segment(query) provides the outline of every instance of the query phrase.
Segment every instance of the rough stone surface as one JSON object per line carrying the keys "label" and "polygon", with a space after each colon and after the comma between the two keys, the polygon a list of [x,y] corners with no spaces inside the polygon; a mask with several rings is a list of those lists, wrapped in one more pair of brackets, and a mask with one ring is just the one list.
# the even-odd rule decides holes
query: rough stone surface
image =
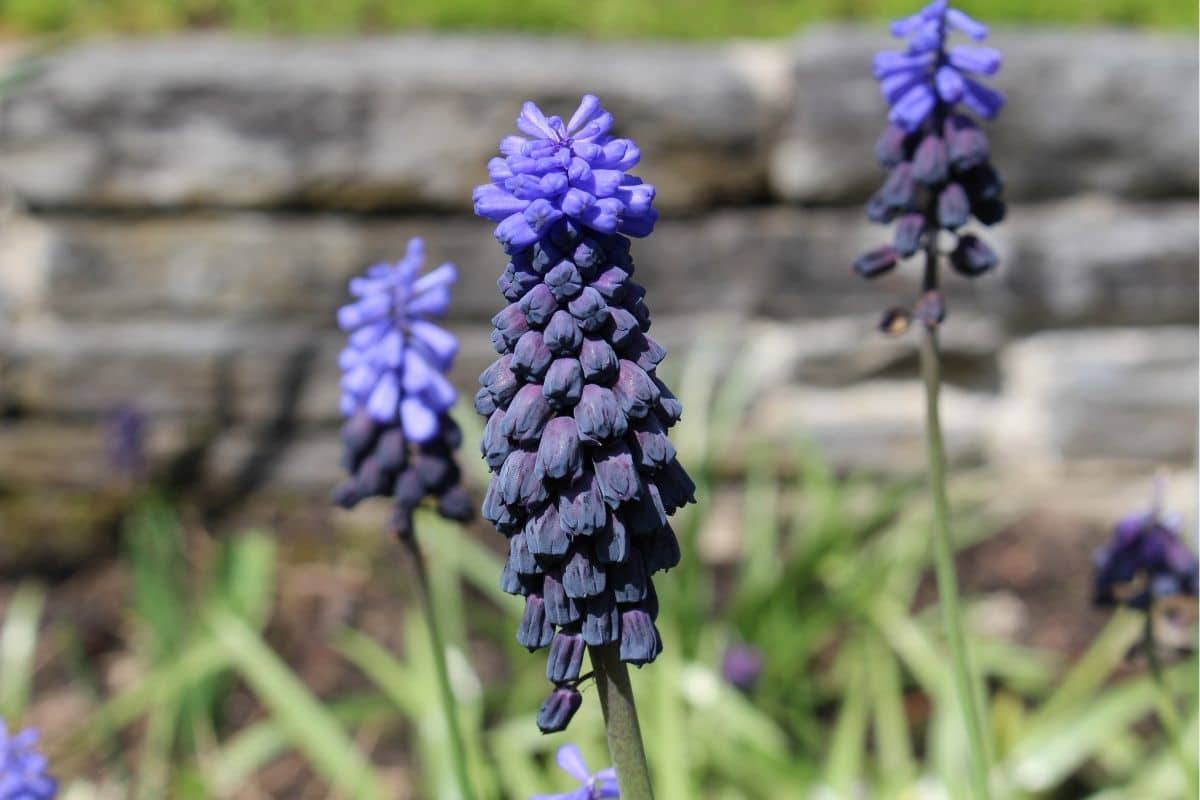
{"label": "rough stone surface", "polygon": [[640,174],[659,186],[662,206],[693,207],[715,200],[762,195],[766,182],[767,135],[785,100],[786,53],[770,46],[641,45],[524,38],[416,35],[364,40],[257,41],[211,36],[93,43],[50,58],[43,73],[0,102],[0,174],[30,200],[41,206],[129,207],[314,205],[356,209],[391,207],[468,209],[471,187],[487,179],[484,165],[526,98],[568,115],[586,91],[599,94],[627,131],[636,131],[647,165]]}
{"label": "rough stone surface", "polygon": [[[83,45],[54,55],[44,72],[0,101],[0,231],[0,531],[21,528],[26,543],[0,553],[0,572],[65,530],[80,530],[112,516],[101,446],[102,416],[133,400],[151,415],[156,465],[195,453],[195,487],[225,503],[264,490],[319,506],[337,478],[336,356],[343,339],[332,324],[348,278],[375,261],[397,257],[409,236],[424,235],[430,259],[461,267],[448,326],[463,342],[453,377],[466,399],[492,357],[487,322],[501,302],[494,282],[506,263],[484,222],[468,217],[470,190],[525,97],[569,111],[583,91],[598,92],[644,150],[643,176],[659,185],[663,218],[653,237],[635,244],[636,276],[653,298],[655,337],[673,351],[663,368],[688,410],[674,437],[684,460],[714,451],[727,470],[740,470],[745,435],[815,442],[835,467],[913,476],[923,468],[921,400],[913,336],[890,340],[873,331],[881,310],[914,297],[920,272],[910,263],[874,283],[860,280],[849,267],[859,252],[887,241],[888,231],[865,220],[861,205],[880,177],[869,156],[884,110],[867,68],[871,52],[888,44],[882,30],[822,28],[788,42],[741,45],[602,44],[551,39],[410,36],[361,42],[235,40],[209,36]],[[950,317],[944,329],[946,438],[954,465],[984,467],[997,503],[1073,503],[1112,517],[1157,464],[1194,465],[1197,421],[1197,55],[1185,37],[1109,32],[1077,34],[999,31],[996,44],[1008,55],[998,86],[1009,94],[1009,109],[991,130],[1013,203],[1004,225],[984,233],[1002,257],[998,273],[972,281],[946,276]],[[463,402],[464,467],[474,475],[478,421]],[[93,536],[52,552],[67,564],[108,540]]]}
{"label": "rough stone surface", "polygon": [[1200,352],[1195,328],[1167,327],[1141,329],[1085,330],[1037,334],[1012,346],[1003,357],[1004,388],[1007,400],[1002,422],[994,428],[996,452],[1010,462],[1048,463],[1102,459],[1186,463],[1195,457],[1197,433],[1197,362]]}
{"label": "rough stone surface", "polygon": [[[801,202],[859,203],[881,178],[869,155],[885,110],[869,71],[870,54],[890,42],[883,29],[816,27],[790,42],[727,45],[623,44],[538,38],[416,35],[353,41],[256,41],[207,35],[144,41],[108,41],[72,48],[48,60],[44,71],[0,102],[0,175],[36,205],[61,207],[312,206],[347,209],[408,208],[467,209],[471,187],[485,178],[484,164],[525,98],[568,114],[584,91],[599,93],[627,132],[634,132],[645,156],[644,177],[659,186],[661,207],[680,210],[772,197]],[[1197,188],[1197,54],[1189,37],[1112,31],[1083,33],[999,30],[994,39],[1007,61],[995,85],[1010,96],[1004,118],[992,127],[997,152],[1017,155],[999,159],[1013,199],[1040,199],[1096,190],[1137,197],[1193,196]]]}
{"label": "rough stone surface", "polygon": [[[1098,191],[1134,197],[1192,196],[1197,192],[1198,56],[1192,37],[1103,30],[1084,34],[998,28],[988,42],[1004,52],[1005,66],[991,84],[1007,96],[1006,109],[987,127],[1009,198],[1020,201]],[[869,67],[873,52],[895,46],[884,28],[833,27],[811,29],[794,41],[793,103],[770,160],[772,192],[794,202],[858,203],[882,182],[883,172],[872,159],[873,143],[887,114]]]}
{"label": "rough stone surface", "polygon": [[[484,323],[495,311],[499,296],[494,283],[505,263],[486,226],[475,220],[424,216],[395,219],[328,214],[312,215],[240,213],[109,219],[45,216],[0,230],[0,308],[80,321],[213,319],[266,326],[298,320],[328,330],[348,278],[376,260],[395,258],[411,235],[424,235],[431,261],[454,260],[460,267],[453,319]],[[1015,329],[1068,324],[1185,322],[1197,317],[1197,207],[1193,202],[1123,203],[1095,196],[1068,201],[1015,207],[1006,225],[985,233],[1001,254],[999,273],[969,282],[951,274],[947,279],[953,326],[960,312],[979,311]],[[911,265],[872,283],[861,280],[849,268],[858,253],[887,239],[884,229],[868,224],[857,209],[774,209],[722,210],[694,218],[666,218],[652,237],[636,244],[637,279],[646,285],[660,313],[671,315],[717,312],[788,319],[853,314],[875,315],[888,305],[909,299],[916,289],[920,271]]]}

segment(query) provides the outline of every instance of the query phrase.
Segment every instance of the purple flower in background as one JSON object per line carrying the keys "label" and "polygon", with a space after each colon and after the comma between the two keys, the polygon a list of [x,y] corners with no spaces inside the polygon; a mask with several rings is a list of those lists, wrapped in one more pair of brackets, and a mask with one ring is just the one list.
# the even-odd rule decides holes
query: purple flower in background
{"label": "purple flower in background", "polygon": [[128,477],[137,477],[145,471],[147,461],[146,450],[146,441],[148,430],[147,416],[136,405],[128,404],[116,408],[109,414],[105,427],[105,452],[107,464],[113,471]]}
{"label": "purple flower in background", "polygon": [[652,206],[655,188],[626,172],[640,161],[640,152],[633,140],[611,137],[613,118],[593,95],[586,95],[568,123],[556,116],[547,117],[533,102],[525,103],[515,125],[525,136],[509,136],[500,141],[501,156],[489,160],[488,169],[491,183],[477,187],[473,193],[475,213],[498,223],[495,237],[511,255],[541,240],[560,220],[569,220],[601,233],[642,237],[652,232],[658,213]]}
{"label": "purple flower in background", "polygon": [[447,263],[426,274],[418,276],[424,259],[423,241],[416,237],[409,242],[405,257],[395,265],[377,264],[349,282],[349,291],[357,300],[338,309],[338,325],[349,334],[349,342],[338,360],[342,371],[341,413],[349,418],[362,409],[375,422],[385,425],[400,422],[406,437],[413,442],[427,442],[437,434],[440,417],[455,403],[456,393],[444,374],[451,366],[458,347],[454,336],[428,321],[444,315],[450,302],[450,287],[458,278],[455,265]]}
{"label": "purple flower in background", "polygon": [[475,408],[487,420],[480,449],[492,475],[482,512],[509,540],[509,556],[500,579],[504,591],[526,597],[526,605],[516,638],[531,651],[548,647],[547,677],[555,686],[538,714],[538,725],[544,732],[563,730],[583,700],[577,688],[585,649],[617,644],[621,660],[638,666],[654,660],[663,646],[655,624],[658,606],[651,575],[677,565],[681,551],[668,516],[693,499],[694,485],[679,461],[666,432],[681,417],[682,407],[655,372],[667,351],[648,334],[651,322],[642,287],[634,281],[629,238],[649,233],[654,223],[653,190],[623,172],[637,162],[638,152],[632,141],[607,137],[612,119],[589,94],[567,125],[527,102],[516,126],[534,138],[509,137],[500,144],[505,157],[491,162],[492,183],[475,189],[476,214],[501,222],[496,235],[511,258],[497,285],[509,304],[493,318],[492,344],[500,357],[482,373]]}
{"label": "purple flower in background", "polygon": [[1199,569],[1197,557],[1181,538],[1179,522],[1156,511],[1134,513],[1119,521],[1108,544],[1095,552],[1093,557],[1095,569],[1094,586],[1096,604],[1104,606],[1121,605],[1148,611],[1157,600],[1175,596],[1196,597]]}
{"label": "purple flower in background", "polygon": [[938,234],[944,231],[954,239],[947,258],[952,269],[970,279],[994,269],[998,260],[993,250],[977,235],[963,230],[973,218],[988,227],[1004,219],[1003,183],[989,162],[991,145],[973,117],[993,119],[1005,102],[1000,94],[979,82],[978,78],[995,74],[1001,66],[1001,54],[992,48],[969,45],[947,45],[947,38],[956,31],[978,41],[987,37],[987,28],[941,0],[935,0],[917,13],[892,23],[892,34],[909,42],[905,51],[883,51],[874,56],[873,70],[889,108],[889,123],[876,145],[876,158],[889,173],[882,186],[867,203],[867,218],[881,224],[895,223],[893,243],[870,250],[855,261],[854,268],[862,277],[872,279],[893,271],[904,259],[923,252],[926,265],[920,300],[913,309],[890,309],[879,326],[888,334],[902,334],[914,318],[933,328],[945,317],[937,270],[941,255]]}
{"label": "purple flower in background", "polygon": [[946,0],[935,0],[916,14],[893,23],[891,29],[893,36],[909,40],[906,51],[882,51],[875,56],[873,66],[883,96],[890,106],[889,121],[910,133],[917,130],[939,105],[950,106],[961,104],[979,117],[992,119],[1004,103],[1002,95],[976,81],[977,77],[997,74],[1002,62],[1001,54],[993,48],[964,45],[945,46],[950,31],[958,31],[977,41],[987,38],[987,28],[960,11],[950,8]]}
{"label": "purple flower in background", "polygon": [[0,718],[0,800],[49,800],[57,794],[57,781],[47,773],[47,759],[34,749],[39,735],[35,729],[27,729],[10,736],[4,721]]}
{"label": "purple flower in background", "polygon": [[589,771],[578,747],[573,744],[565,744],[557,750],[556,761],[561,769],[582,784],[579,788],[569,792],[550,795],[535,795],[529,800],[604,800],[612,798],[619,798],[619,793],[616,774],[612,768],[602,770],[593,775]]}
{"label": "purple flower in background", "polygon": [[445,314],[457,272],[453,264],[445,264],[423,275],[418,275],[424,258],[421,239],[410,240],[404,259],[394,265],[379,264],[349,282],[349,292],[357,299],[338,310],[338,324],[350,337],[338,360],[342,371],[341,413],[348,418],[342,432],[344,451],[343,464],[351,477],[335,491],[334,502],[348,508],[369,496],[394,496],[396,505],[390,527],[399,537],[411,534],[411,514],[425,497],[433,495],[443,516],[461,521],[471,517],[471,503],[460,483],[461,475],[452,454],[461,443],[461,431],[448,415],[457,394],[445,376],[458,349],[456,337],[428,320]]}
{"label": "purple flower in background", "polygon": [[733,644],[726,649],[721,664],[721,671],[724,678],[732,685],[745,692],[751,692],[761,676],[764,664],[763,654],[755,647],[745,644]]}

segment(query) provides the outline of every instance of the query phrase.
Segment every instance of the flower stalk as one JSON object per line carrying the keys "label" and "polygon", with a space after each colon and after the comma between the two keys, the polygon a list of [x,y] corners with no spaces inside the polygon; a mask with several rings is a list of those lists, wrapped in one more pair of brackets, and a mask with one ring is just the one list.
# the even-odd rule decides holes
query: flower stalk
{"label": "flower stalk", "polygon": [[609,644],[589,649],[605,725],[607,740],[623,800],[653,800],[653,793],[638,718],[627,667],[620,657],[618,645]]}
{"label": "flower stalk", "polygon": [[450,678],[446,657],[446,649],[434,603],[427,564],[415,534],[401,539],[409,552],[428,631],[443,712],[447,727],[447,734],[450,744],[455,777],[461,799],[471,800],[475,797],[469,776],[467,755],[462,732],[457,701]]}
{"label": "flower stalk", "polygon": [[1167,683],[1155,635],[1155,619],[1152,610],[1145,614],[1143,633],[1143,645],[1146,652],[1150,673],[1155,689],[1156,712],[1173,757],[1176,759],[1188,783],[1189,789],[1188,797],[1200,797],[1200,777],[1194,759],[1189,758],[1182,741],[1182,728],[1170,690]]}
{"label": "flower stalk", "polygon": [[[986,800],[990,797],[989,782],[989,758],[980,705],[980,695],[971,665],[963,625],[948,501],[945,485],[945,454],[940,418],[940,402],[941,366],[937,331],[935,327],[927,327],[922,338],[920,360],[926,398],[926,434],[929,482],[934,511],[933,552],[938,591],[948,648],[950,652],[954,689],[964,720],[970,752],[969,770],[973,796],[978,800]],[[930,258],[936,258],[936,252],[930,247]]]}

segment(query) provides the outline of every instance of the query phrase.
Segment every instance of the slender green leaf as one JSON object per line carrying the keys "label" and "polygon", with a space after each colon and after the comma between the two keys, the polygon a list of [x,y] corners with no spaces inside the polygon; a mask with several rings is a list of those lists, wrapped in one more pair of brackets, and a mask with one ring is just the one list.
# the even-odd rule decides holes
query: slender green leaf
{"label": "slender green leaf", "polygon": [[242,619],[230,610],[217,608],[208,614],[208,623],[216,639],[224,648],[225,654],[274,717],[286,730],[293,745],[305,754],[314,769],[334,787],[351,797],[372,800],[385,797],[382,781],[336,720],[309,691],[299,679]]}
{"label": "slender green leaf", "polygon": [[34,583],[22,583],[12,595],[0,634],[0,717],[12,721],[20,719],[30,699],[35,663],[38,627],[45,601],[45,589]]}

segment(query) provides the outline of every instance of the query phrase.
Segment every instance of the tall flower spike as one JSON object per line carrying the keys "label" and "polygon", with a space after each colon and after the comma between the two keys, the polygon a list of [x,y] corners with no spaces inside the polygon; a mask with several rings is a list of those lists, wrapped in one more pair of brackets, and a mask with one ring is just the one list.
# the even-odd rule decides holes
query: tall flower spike
{"label": "tall flower spike", "polygon": [[497,285],[509,304],[495,316],[492,341],[500,357],[482,374],[475,409],[487,419],[481,450],[493,474],[482,512],[509,540],[510,554],[500,580],[504,591],[526,597],[526,608],[516,637],[530,651],[549,646],[548,677],[555,686],[537,718],[545,732],[563,729],[582,701],[576,687],[585,646],[618,645],[622,661],[640,665],[654,660],[663,645],[654,623],[658,608],[651,575],[677,565],[680,549],[667,517],[693,498],[694,484],[676,458],[666,432],[681,416],[680,404],[655,374],[666,350],[649,335],[650,319],[642,287],[634,282],[629,236],[649,235],[656,220],[653,188],[626,172],[638,162],[639,150],[631,140],[611,137],[612,116],[589,94],[566,124],[527,102],[515,124],[525,136],[509,136],[500,142],[501,156],[488,163],[491,182],[474,190],[476,214],[498,222],[495,235],[511,258]]}
{"label": "tall flower spike", "polygon": [[883,51],[874,56],[873,71],[889,109],[889,124],[876,144],[876,158],[890,172],[881,189],[867,203],[867,218],[884,225],[896,221],[893,244],[866,252],[853,265],[861,276],[872,279],[892,270],[902,260],[923,251],[927,254],[922,298],[909,313],[891,309],[880,326],[886,333],[899,334],[908,326],[894,324],[899,317],[918,319],[933,328],[943,318],[938,269],[938,234],[945,230],[955,238],[948,262],[957,273],[972,279],[996,267],[997,255],[978,235],[960,230],[973,218],[990,227],[1004,218],[1003,184],[989,162],[990,143],[973,118],[993,119],[1005,103],[1002,95],[980,82],[980,77],[993,75],[1001,68],[1001,53],[989,47],[946,44],[951,32],[959,32],[978,42],[986,38],[987,28],[941,0],[935,0],[915,14],[892,23],[892,35],[908,40],[905,51]]}
{"label": "tall flower spike", "polygon": [[370,496],[393,496],[396,504],[390,527],[399,537],[411,534],[412,511],[427,497],[436,497],[439,512],[449,519],[468,520],[472,513],[453,454],[461,442],[461,432],[448,415],[457,394],[445,376],[459,347],[453,335],[429,321],[445,314],[457,273],[454,265],[447,263],[421,276],[423,245],[421,239],[411,239],[404,259],[395,264],[377,264],[349,282],[349,293],[356,299],[338,310],[338,325],[348,333],[348,344],[338,359],[342,371],[340,412],[348,419],[342,430],[343,466],[351,475],[335,492],[334,501],[347,509]]}
{"label": "tall flower spike", "polygon": [[0,718],[0,798],[16,800],[51,800],[57,794],[57,781],[48,774],[48,761],[35,748],[39,733],[33,729],[27,729],[14,735],[10,735],[4,721]]}

